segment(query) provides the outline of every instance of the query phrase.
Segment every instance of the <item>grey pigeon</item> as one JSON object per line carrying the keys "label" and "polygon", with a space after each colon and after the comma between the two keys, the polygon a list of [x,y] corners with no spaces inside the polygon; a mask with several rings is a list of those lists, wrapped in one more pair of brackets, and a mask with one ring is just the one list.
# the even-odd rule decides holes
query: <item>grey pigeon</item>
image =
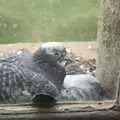
{"label": "grey pigeon", "polygon": [[[50,50],[51,49],[45,49],[44,46],[41,46],[34,54],[34,55],[29,54],[31,53],[26,52],[19,55],[16,55],[5,57],[0,58],[0,103],[16,103],[31,102],[31,101],[37,104],[50,103],[54,103],[56,100],[56,98],[59,94],[62,88],[63,82],[65,75],[65,70],[58,62],[62,60],[61,56],[59,59],[59,54],[60,54],[59,50],[54,49]],[[63,56],[62,56],[63,58],[65,57]]]}
{"label": "grey pigeon", "polygon": [[78,75],[66,75],[64,82],[64,87],[61,92],[59,99],[60,100],[70,101],[77,100],[77,101],[82,100],[82,101],[87,100],[101,100],[105,99],[105,92],[102,87],[99,81],[94,77],[88,74],[82,74]]}

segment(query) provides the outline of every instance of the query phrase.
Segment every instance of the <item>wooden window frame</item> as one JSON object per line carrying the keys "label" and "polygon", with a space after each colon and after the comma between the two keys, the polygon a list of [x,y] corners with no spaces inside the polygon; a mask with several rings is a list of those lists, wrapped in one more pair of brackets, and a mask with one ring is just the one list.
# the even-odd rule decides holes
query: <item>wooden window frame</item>
{"label": "wooden window frame", "polygon": [[92,101],[86,102],[74,101],[72,102],[61,102],[55,103],[57,104],[52,107],[48,108],[44,108],[40,106],[35,106],[32,104],[13,104],[7,105],[9,104],[1,104],[0,107],[0,120],[41,120],[54,120],[52,119],[59,120],[78,120],[76,119],[85,120],[115,120],[113,119],[117,120],[116,117],[119,120],[120,116],[119,108],[120,108],[118,105],[116,106],[113,104],[116,102],[112,101],[95,101],[97,102]]}
{"label": "wooden window frame", "polygon": [[76,119],[85,120],[120,120],[120,74],[118,77],[117,83],[116,98],[115,100],[97,101],[71,101],[57,102],[54,106],[50,107],[42,106],[36,106],[33,104],[27,104],[29,103],[23,104],[0,104],[0,120],[41,120],[54,120],[52,119],[59,120],[78,120]]}

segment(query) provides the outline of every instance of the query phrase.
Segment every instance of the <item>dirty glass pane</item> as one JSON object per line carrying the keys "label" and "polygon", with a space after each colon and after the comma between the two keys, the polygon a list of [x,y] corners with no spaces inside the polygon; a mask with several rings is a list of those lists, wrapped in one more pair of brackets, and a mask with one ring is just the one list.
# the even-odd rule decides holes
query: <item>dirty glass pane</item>
{"label": "dirty glass pane", "polygon": [[[97,47],[97,36],[98,22],[100,14],[100,6],[98,0],[0,0],[0,66],[0,103],[20,103],[33,102],[36,104],[52,103],[53,104],[57,101],[97,101],[109,99],[113,98],[113,96],[106,95],[106,93],[101,82],[98,78],[96,72]],[[111,60],[110,56],[106,56],[108,60]]]}

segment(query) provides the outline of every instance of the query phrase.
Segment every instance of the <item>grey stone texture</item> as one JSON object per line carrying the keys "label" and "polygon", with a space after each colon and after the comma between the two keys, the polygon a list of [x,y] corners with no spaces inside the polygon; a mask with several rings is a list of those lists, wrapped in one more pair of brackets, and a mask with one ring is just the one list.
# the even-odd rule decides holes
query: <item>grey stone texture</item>
{"label": "grey stone texture", "polygon": [[120,72],[120,0],[101,0],[101,14],[99,22],[98,31],[98,47],[97,72],[98,79],[101,81],[102,85],[106,90],[109,95],[114,98],[115,96],[117,80],[118,75]]}

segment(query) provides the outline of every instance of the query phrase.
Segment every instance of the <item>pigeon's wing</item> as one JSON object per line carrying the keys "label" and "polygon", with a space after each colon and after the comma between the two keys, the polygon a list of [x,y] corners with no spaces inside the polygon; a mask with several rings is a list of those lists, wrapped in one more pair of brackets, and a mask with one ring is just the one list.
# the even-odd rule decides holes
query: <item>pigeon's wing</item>
{"label": "pigeon's wing", "polygon": [[17,67],[7,62],[3,62],[1,63],[0,64],[0,103],[16,103],[16,100],[18,96],[22,93],[23,85],[21,78],[22,79],[23,79],[21,75],[19,74],[21,74],[18,68],[15,68]]}
{"label": "pigeon's wing", "polygon": [[95,83],[91,85],[90,84],[86,87],[76,87],[64,88],[61,92],[59,99],[61,100],[65,100],[69,101],[73,100],[71,101],[75,100],[79,101],[80,100],[101,100],[105,99],[105,93],[102,88],[98,83]]}
{"label": "pigeon's wing", "polygon": [[60,95],[59,100],[64,100],[71,101],[78,100],[76,101],[83,100],[81,101],[86,100],[95,100],[95,96],[92,95],[90,91],[86,91],[84,88],[70,87],[71,88],[66,88],[62,90]]}
{"label": "pigeon's wing", "polygon": [[17,66],[21,66],[19,65],[24,66],[26,66],[26,64],[30,64],[29,61],[31,61],[32,57],[32,56],[29,52],[25,52],[18,55],[16,54],[9,56],[4,57],[6,56],[2,57],[0,57],[0,63],[6,62],[7,63],[13,64]]}

